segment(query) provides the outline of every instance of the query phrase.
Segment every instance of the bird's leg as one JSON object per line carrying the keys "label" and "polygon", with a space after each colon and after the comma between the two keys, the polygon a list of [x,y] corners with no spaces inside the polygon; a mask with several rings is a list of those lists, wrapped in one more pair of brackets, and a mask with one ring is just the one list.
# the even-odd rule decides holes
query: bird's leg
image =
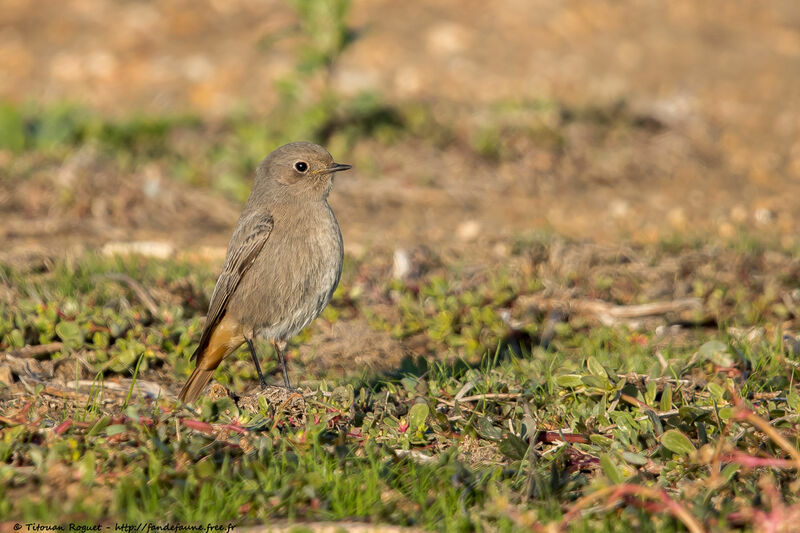
{"label": "bird's leg", "polygon": [[252,357],[259,378],[261,390],[266,389],[267,385],[262,373],[254,345],[252,339],[246,337],[246,341]]}
{"label": "bird's leg", "polygon": [[276,351],[281,367],[285,385],[286,389],[291,389],[291,387],[288,376],[285,358],[283,352],[286,347],[286,343],[279,341],[272,341],[272,345]]}

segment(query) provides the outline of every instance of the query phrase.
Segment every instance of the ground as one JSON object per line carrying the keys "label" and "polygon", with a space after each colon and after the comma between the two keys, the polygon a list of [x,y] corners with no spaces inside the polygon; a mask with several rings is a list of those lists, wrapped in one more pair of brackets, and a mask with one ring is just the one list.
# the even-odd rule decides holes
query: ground
{"label": "ground", "polygon": [[[46,7],[8,0],[0,14],[0,236],[0,478],[0,522],[60,523],[162,522],[355,528],[366,523],[441,530],[727,530],[789,530],[797,516],[798,357],[797,312],[800,295],[800,103],[796,65],[800,50],[800,9],[792,2],[671,2],[662,6],[636,2],[367,2],[125,2],[73,0]],[[346,254],[342,283],[328,309],[290,345],[290,375],[303,392],[258,394],[249,356],[243,351],[221,366],[213,394],[194,408],[176,402],[228,242],[258,161],[278,144],[298,138],[319,141],[355,169],[338,177],[330,201],[342,227]],[[266,344],[260,347],[264,368],[279,382],[273,355]]]}

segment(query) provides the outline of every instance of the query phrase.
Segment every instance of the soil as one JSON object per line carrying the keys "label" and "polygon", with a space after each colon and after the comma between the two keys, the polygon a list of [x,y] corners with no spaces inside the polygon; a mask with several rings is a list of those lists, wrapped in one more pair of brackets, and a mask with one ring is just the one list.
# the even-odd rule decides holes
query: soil
{"label": "soil", "polygon": [[[369,251],[390,258],[394,250],[424,244],[440,250],[472,250],[478,259],[504,260],[512,239],[540,228],[574,238],[612,242],[653,242],[677,236],[707,235],[734,240],[741,234],[769,235],[787,248],[795,245],[800,234],[800,73],[800,6],[789,0],[757,5],[744,1],[646,3],[575,0],[556,5],[546,1],[460,2],[442,0],[411,5],[387,1],[354,1],[350,18],[354,40],[332,70],[330,84],[343,95],[373,89],[392,102],[423,101],[463,133],[461,141],[438,146],[420,139],[392,144],[361,141],[349,157],[374,167],[354,170],[338,182],[331,201],[341,223],[348,252],[357,256]],[[214,118],[244,107],[264,114],[276,103],[275,81],[292,69],[298,58],[297,15],[283,2],[239,1],[120,3],[109,0],[73,0],[43,6],[19,0],[7,0],[0,16],[0,98],[16,102],[77,103],[116,117],[140,111],[173,114],[186,110]],[[2,225],[6,256],[29,257],[118,241],[153,240],[219,257],[240,206],[209,192],[193,190],[169,179],[169,169],[154,167],[124,175],[105,175],[93,155],[84,150],[46,168],[42,175],[22,185],[4,184],[0,202],[8,215]],[[468,147],[469,137],[495,120],[497,102],[542,102],[555,108],[551,126],[561,138],[560,145],[499,135],[508,157],[486,159]],[[87,200],[59,210],[58,197],[65,185]],[[146,183],[160,184],[158,195],[147,195]],[[14,157],[4,152],[0,162],[9,169]]]}

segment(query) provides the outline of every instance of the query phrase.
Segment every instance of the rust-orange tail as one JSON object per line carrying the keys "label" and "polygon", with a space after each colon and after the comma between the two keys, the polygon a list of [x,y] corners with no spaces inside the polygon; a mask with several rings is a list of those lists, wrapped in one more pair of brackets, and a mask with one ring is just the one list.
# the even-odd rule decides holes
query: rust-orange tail
{"label": "rust-orange tail", "polygon": [[[192,358],[196,358],[196,367],[179,394],[179,399],[184,402],[193,402],[199,398],[203,390],[211,379],[214,372],[224,358],[237,349],[244,341],[244,337],[241,333],[241,327],[233,320],[224,317],[214,328],[210,335],[205,335]],[[207,343],[202,342],[208,337]]]}
{"label": "rust-orange tail", "polygon": [[192,373],[179,394],[179,399],[182,401],[187,403],[196,401],[200,396],[203,390],[213,376],[214,370],[203,369],[198,367]]}

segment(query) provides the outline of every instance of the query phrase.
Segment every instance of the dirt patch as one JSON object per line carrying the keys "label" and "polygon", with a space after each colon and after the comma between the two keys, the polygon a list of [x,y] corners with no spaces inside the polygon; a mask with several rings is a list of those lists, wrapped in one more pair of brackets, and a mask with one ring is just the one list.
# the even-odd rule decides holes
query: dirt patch
{"label": "dirt patch", "polygon": [[303,365],[308,367],[311,372],[328,377],[352,375],[355,370],[370,373],[383,373],[399,367],[401,362],[408,354],[402,343],[384,331],[376,331],[362,317],[350,320],[338,321],[320,331],[307,342],[298,347],[298,356]]}
{"label": "dirt patch", "polygon": [[[481,5],[442,1],[401,7],[391,2],[354,2],[349,24],[356,37],[330,72],[330,86],[345,96],[363,90],[377,90],[392,102],[431,102],[431,113],[456,136],[445,144],[407,140],[395,143],[359,142],[350,154],[336,154],[356,164],[356,171],[339,182],[331,200],[342,223],[346,243],[357,252],[388,241],[402,247],[420,242],[488,251],[502,261],[504,240],[536,227],[580,238],[653,242],[677,234],[710,234],[729,240],[746,231],[772,236],[786,246],[797,244],[800,206],[800,113],[795,64],[800,48],[796,2],[783,1],[756,8],[746,2],[675,2],[662,6],[583,1],[554,6],[547,2]],[[74,0],[60,5],[58,15],[23,2],[9,2],[0,19],[0,63],[4,72],[0,95],[15,101],[27,97],[42,103],[77,102],[116,116],[142,110],[158,113],[197,110],[205,116],[225,116],[243,102],[259,116],[278,101],[274,83],[296,65],[302,45],[296,13],[282,2],[237,2],[236,9],[212,2],[185,9],[167,2],[121,5],[105,0]],[[40,170],[47,177],[7,189],[0,198],[5,210],[15,213],[2,224],[5,239],[39,254],[60,244],[148,238],[224,246],[238,206],[170,184],[173,170],[156,165],[114,175],[83,151]],[[67,213],[58,208],[58,196],[67,193],[76,198]],[[518,132],[531,127],[540,132],[532,136]],[[50,178],[62,184],[57,189],[45,182]]]}

